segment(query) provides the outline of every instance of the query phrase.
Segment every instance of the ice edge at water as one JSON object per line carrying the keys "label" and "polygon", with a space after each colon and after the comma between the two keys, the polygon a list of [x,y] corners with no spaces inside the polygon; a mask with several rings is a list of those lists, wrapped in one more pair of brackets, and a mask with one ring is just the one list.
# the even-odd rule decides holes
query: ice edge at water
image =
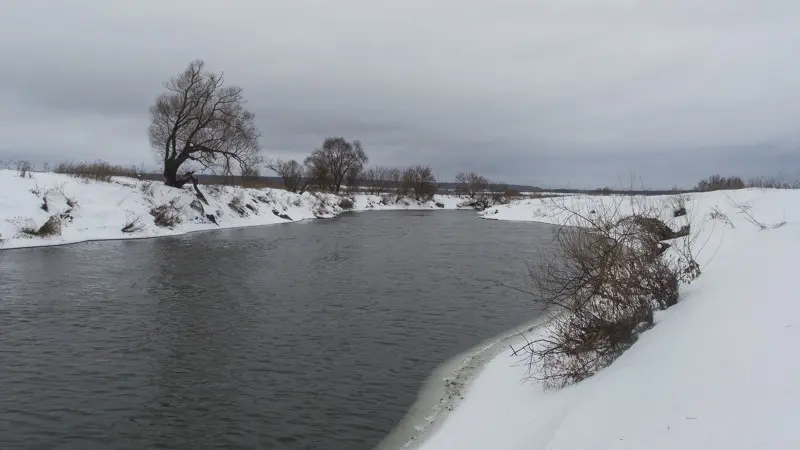
{"label": "ice edge at water", "polygon": [[489,339],[438,366],[424,384],[415,402],[400,422],[392,431],[376,448],[380,450],[398,449],[403,450],[412,450],[420,446],[428,436],[432,435],[445,420],[450,412],[454,411],[468,393],[471,384],[486,364],[505,349],[523,333],[530,332],[545,323],[549,314],[544,313],[532,321],[511,331]]}

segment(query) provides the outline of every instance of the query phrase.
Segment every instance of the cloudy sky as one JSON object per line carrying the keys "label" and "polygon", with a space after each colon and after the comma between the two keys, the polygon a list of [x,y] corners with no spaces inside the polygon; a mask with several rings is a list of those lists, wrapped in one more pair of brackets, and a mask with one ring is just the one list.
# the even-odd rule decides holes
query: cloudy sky
{"label": "cloudy sky", "polygon": [[545,186],[593,187],[617,184],[632,172],[648,187],[689,186],[701,176],[716,173],[800,176],[800,0],[215,0],[70,0],[4,0],[0,17],[0,160],[25,158],[38,163],[102,158],[115,163],[156,165],[147,140],[148,108],[162,91],[162,83],[195,59],[205,59],[208,69],[224,71],[228,83],[242,86],[261,131],[265,156],[302,158],[328,135],[362,140],[373,163],[386,165],[431,164],[442,179],[461,171],[476,170],[496,180]]}

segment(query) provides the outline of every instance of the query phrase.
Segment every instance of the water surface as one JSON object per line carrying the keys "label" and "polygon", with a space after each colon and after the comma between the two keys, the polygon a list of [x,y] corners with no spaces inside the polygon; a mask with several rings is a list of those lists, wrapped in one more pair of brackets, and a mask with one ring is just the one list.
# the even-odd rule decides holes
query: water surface
{"label": "water surface", "polygon": [[510,290],[494,287],[492,279],[518,285],[524,284],[525,263],[550,236],[546,225],[481,220],[468,211],[350,213],[334,220],[210,232],[149,240],[98,242],[59,247],[0,251],[0,449],[17,449],[371,449],[403,418],[426,378],[441,363],[488,338],[530,321],[537,314],[531,299]]}

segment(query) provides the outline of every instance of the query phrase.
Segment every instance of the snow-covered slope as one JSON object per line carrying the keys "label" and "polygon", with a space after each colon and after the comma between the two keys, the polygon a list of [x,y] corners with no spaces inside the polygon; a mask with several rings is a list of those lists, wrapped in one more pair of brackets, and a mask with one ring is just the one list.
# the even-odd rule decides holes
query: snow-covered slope
{"label": "snow-covered slope", "polygon": [[[657,325],[648,331],[612,365],[579,384],[557,391],[546,391],[534,382],[522,383],[527,371],[507,350],[490,361],[471,384],[464,401],[422,445],[423,450],[458,449],[548,450],[647,449],[692,450],[799,449],[800,441],[800,357],[795,349],[800,342],[800,303],[794,282],[797,256],[800,252],[800,191],[752,190],[691,194],[685,200],[704,274],[691,284],[682,286],[680,303],[657,316]],[[485,218],[561,223],[565,218],[549,199],[524,201],[487,210],[483,214]],[[564,204],[585,212],[624,203],[612,197],[572,197]],[[665,217],[671,217],[674,198],[646,198],[646,202],[662,202]]]}
{"label": "snow-covered slope", "polygon": [[[182,189],[169,188],[160,183],[124,178],[115,178],[110,182],[91,181],[53,173],[33,173],[31,178],[21,178],[16,171],[0,170],[0,249],[9,248],[54,245],[92,240],[138,238],[174,235],[210,229],[275,224],[317,218],[331,218],[345,211],[340,205],[342,198],[327,194],[314,195],[307,193],[300,195],[277,189],[247,189],[222,186],[201,186],[208,203],[199,202],[190,185]],[[405,199],[396,202],[391,198],[372,195],[358,195],[353,197],[353,210],[426,209],[456,209],[461,198],[449,196],[436,196],[432,202],[421,202]],[[60,234],[44,237],[27,235],[22,230],[36,231],[54,215],[61,227]],[[160,212],[165,222],[176,222],[170,226],[158,225],[155,215]]]}

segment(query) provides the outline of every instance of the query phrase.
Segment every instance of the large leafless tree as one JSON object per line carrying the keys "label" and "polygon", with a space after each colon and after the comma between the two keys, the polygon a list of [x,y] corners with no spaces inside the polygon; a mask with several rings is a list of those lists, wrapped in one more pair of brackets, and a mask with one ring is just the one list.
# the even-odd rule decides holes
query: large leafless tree
{"label": "large leafless tree", "polygon": [[351,174],[362,172],[364,165],[368,162],[368,158],[360,142],[356,139],[351,143],[340,137],[326,138],[321,147],[314,150],[304,161],[306,168],[309,172],[309,176],[322,186],[327,187],[330,191],[338,194],[342,186]]}
{"label": "large leafless tree", "polygon": [[166,186],[181,187],[190,181],[196,185],[194,171],[185,168],[219,170],[229,175],[236,165],[243,173],[258,163],[260,157],[259,134],[254,124],[254,115],[244,107],[245,102],[242,95],[242,88],[234,86],[224,86],[224,76],[204,70],[204,61],[197,60],[190,63],[185,70],[165,83],[166,92],[160,95],[150,110],[152,118],[149,135],[151,145],[163,159],[163,175]]}

